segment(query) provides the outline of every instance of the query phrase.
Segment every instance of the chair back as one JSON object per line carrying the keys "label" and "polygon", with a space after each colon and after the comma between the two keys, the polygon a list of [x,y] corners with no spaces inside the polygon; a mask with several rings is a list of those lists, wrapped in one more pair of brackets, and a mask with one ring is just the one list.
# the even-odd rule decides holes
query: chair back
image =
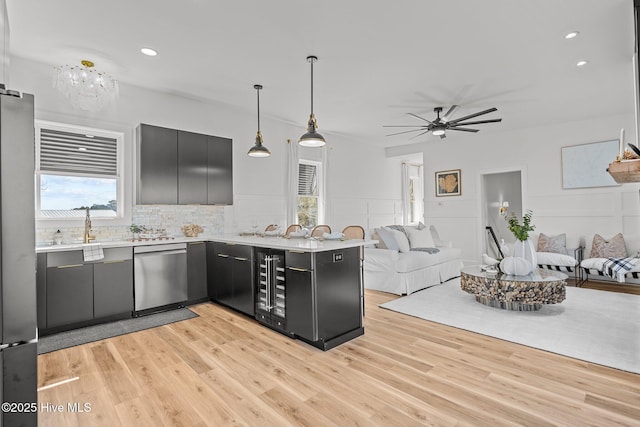
{"label": "chair back", "polygon": [[342,232],[344,235],[345,239],[364,239],[365,237],[365,233],[364,228],[358,225],[352,225],[344,228]]}
{"label": "chair back", "polygon": [[317,225],[312,229],[311,233],[311,237],[322,237],[323,233],[331,233],[331,229],[330,226],[326,225]]}
{"label": "chair back", "polygon": [[285,232],[286,237],[287,236],[292,232],[298,232],[302,230],[302,229],[301,225],[297,224],[293,224],[289,226],[288,226]]}
{"label": "chair back", "polygon": [[274,231],[278,229],[278,226],[275,224],[270,224],[265,228],[265,232],[272,231]]}

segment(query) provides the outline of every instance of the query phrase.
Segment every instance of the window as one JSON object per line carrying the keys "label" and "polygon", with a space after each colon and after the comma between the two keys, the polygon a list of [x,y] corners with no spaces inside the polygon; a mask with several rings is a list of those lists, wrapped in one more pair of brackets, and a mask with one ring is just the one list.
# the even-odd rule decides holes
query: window
{"label": "window", "polygon": [[122,193],[120,175],[120,163],[123,135],[119,133],[47,122],[38,122],[36,128],[37,133],[36,160],[36,206],[38,219],[61,219],[84,218],[86,206],[91,209],[91,216],[95,218],[111,218],[122,217],[122,202],[118,196]]}
{"label": "window", "polygon": [[307,160],[300,160],[298,171],[298,209],[297,207],[298,222],[302,227],[311,228],[322,222],[322,213],[323,201],[321,197],[322,173],[321,163]]}

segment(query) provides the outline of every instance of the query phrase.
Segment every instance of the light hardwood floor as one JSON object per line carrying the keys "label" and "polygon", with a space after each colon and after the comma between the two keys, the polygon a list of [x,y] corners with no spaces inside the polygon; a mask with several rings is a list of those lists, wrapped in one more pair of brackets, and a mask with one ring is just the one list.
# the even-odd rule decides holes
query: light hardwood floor
{"label": "light hardwood floor", "polygon": [[[366,291],[365,335],[327,352],[322,351],[269,330],[244,316],[208,302],[191,307],[198,318],[42,355],[38,359],[40,388],[66,380],[73,380],[39,392],[39,404],[63,404],[63,412],[39,411],[40,426],[161,426],[165,425],[204,426],[240,425],[253,426],[409,426],[416,425],[473,426],[529,425],[602,426],[640,426],[640,376],[452,328],[378,308],[379,304],[397,297],[383,293]],[[67,403],[90,404],[90,412],[68,412]]]}

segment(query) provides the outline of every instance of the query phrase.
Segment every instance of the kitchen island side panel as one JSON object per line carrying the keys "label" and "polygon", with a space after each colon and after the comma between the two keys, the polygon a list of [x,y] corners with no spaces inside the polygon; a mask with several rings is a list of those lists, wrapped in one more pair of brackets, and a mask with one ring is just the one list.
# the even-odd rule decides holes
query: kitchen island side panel
{"label": "kitchen island side panel", "polygon": [[320,339],[327,341],[362,326],[360,274],[359,276],[359,248],[358,247],[315,253],[316,261],[315,270],[318,335]]}

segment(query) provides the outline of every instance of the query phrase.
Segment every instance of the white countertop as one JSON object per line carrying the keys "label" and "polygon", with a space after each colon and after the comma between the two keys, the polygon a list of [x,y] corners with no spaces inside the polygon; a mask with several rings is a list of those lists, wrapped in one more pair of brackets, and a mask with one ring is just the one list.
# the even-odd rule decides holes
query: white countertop
{"label": "white countertop", "polygon": [[[373,240],[363,240],[359,239],[341,240],[321,240],[302,238],[287,238],[271,236],[241,236],[237,234],[226,234],[222,235],[203,236],[193,237],[178,237],[173,239],[163,240],[135,241],[120,241],[90,242],[93,243],[100,243],[103,248],[126,247],[156,245],[176,243],[183,243],[207,241],[214,242],[220,242],[278,249],[289,250],[295,250],[307,252],[319,252],[374,244],[379,241]],[[43,253],[78,250],[82,250],[83,244],[78,242],[77,244],[70,244],[43,246],[36,247],[36,253]]]}

